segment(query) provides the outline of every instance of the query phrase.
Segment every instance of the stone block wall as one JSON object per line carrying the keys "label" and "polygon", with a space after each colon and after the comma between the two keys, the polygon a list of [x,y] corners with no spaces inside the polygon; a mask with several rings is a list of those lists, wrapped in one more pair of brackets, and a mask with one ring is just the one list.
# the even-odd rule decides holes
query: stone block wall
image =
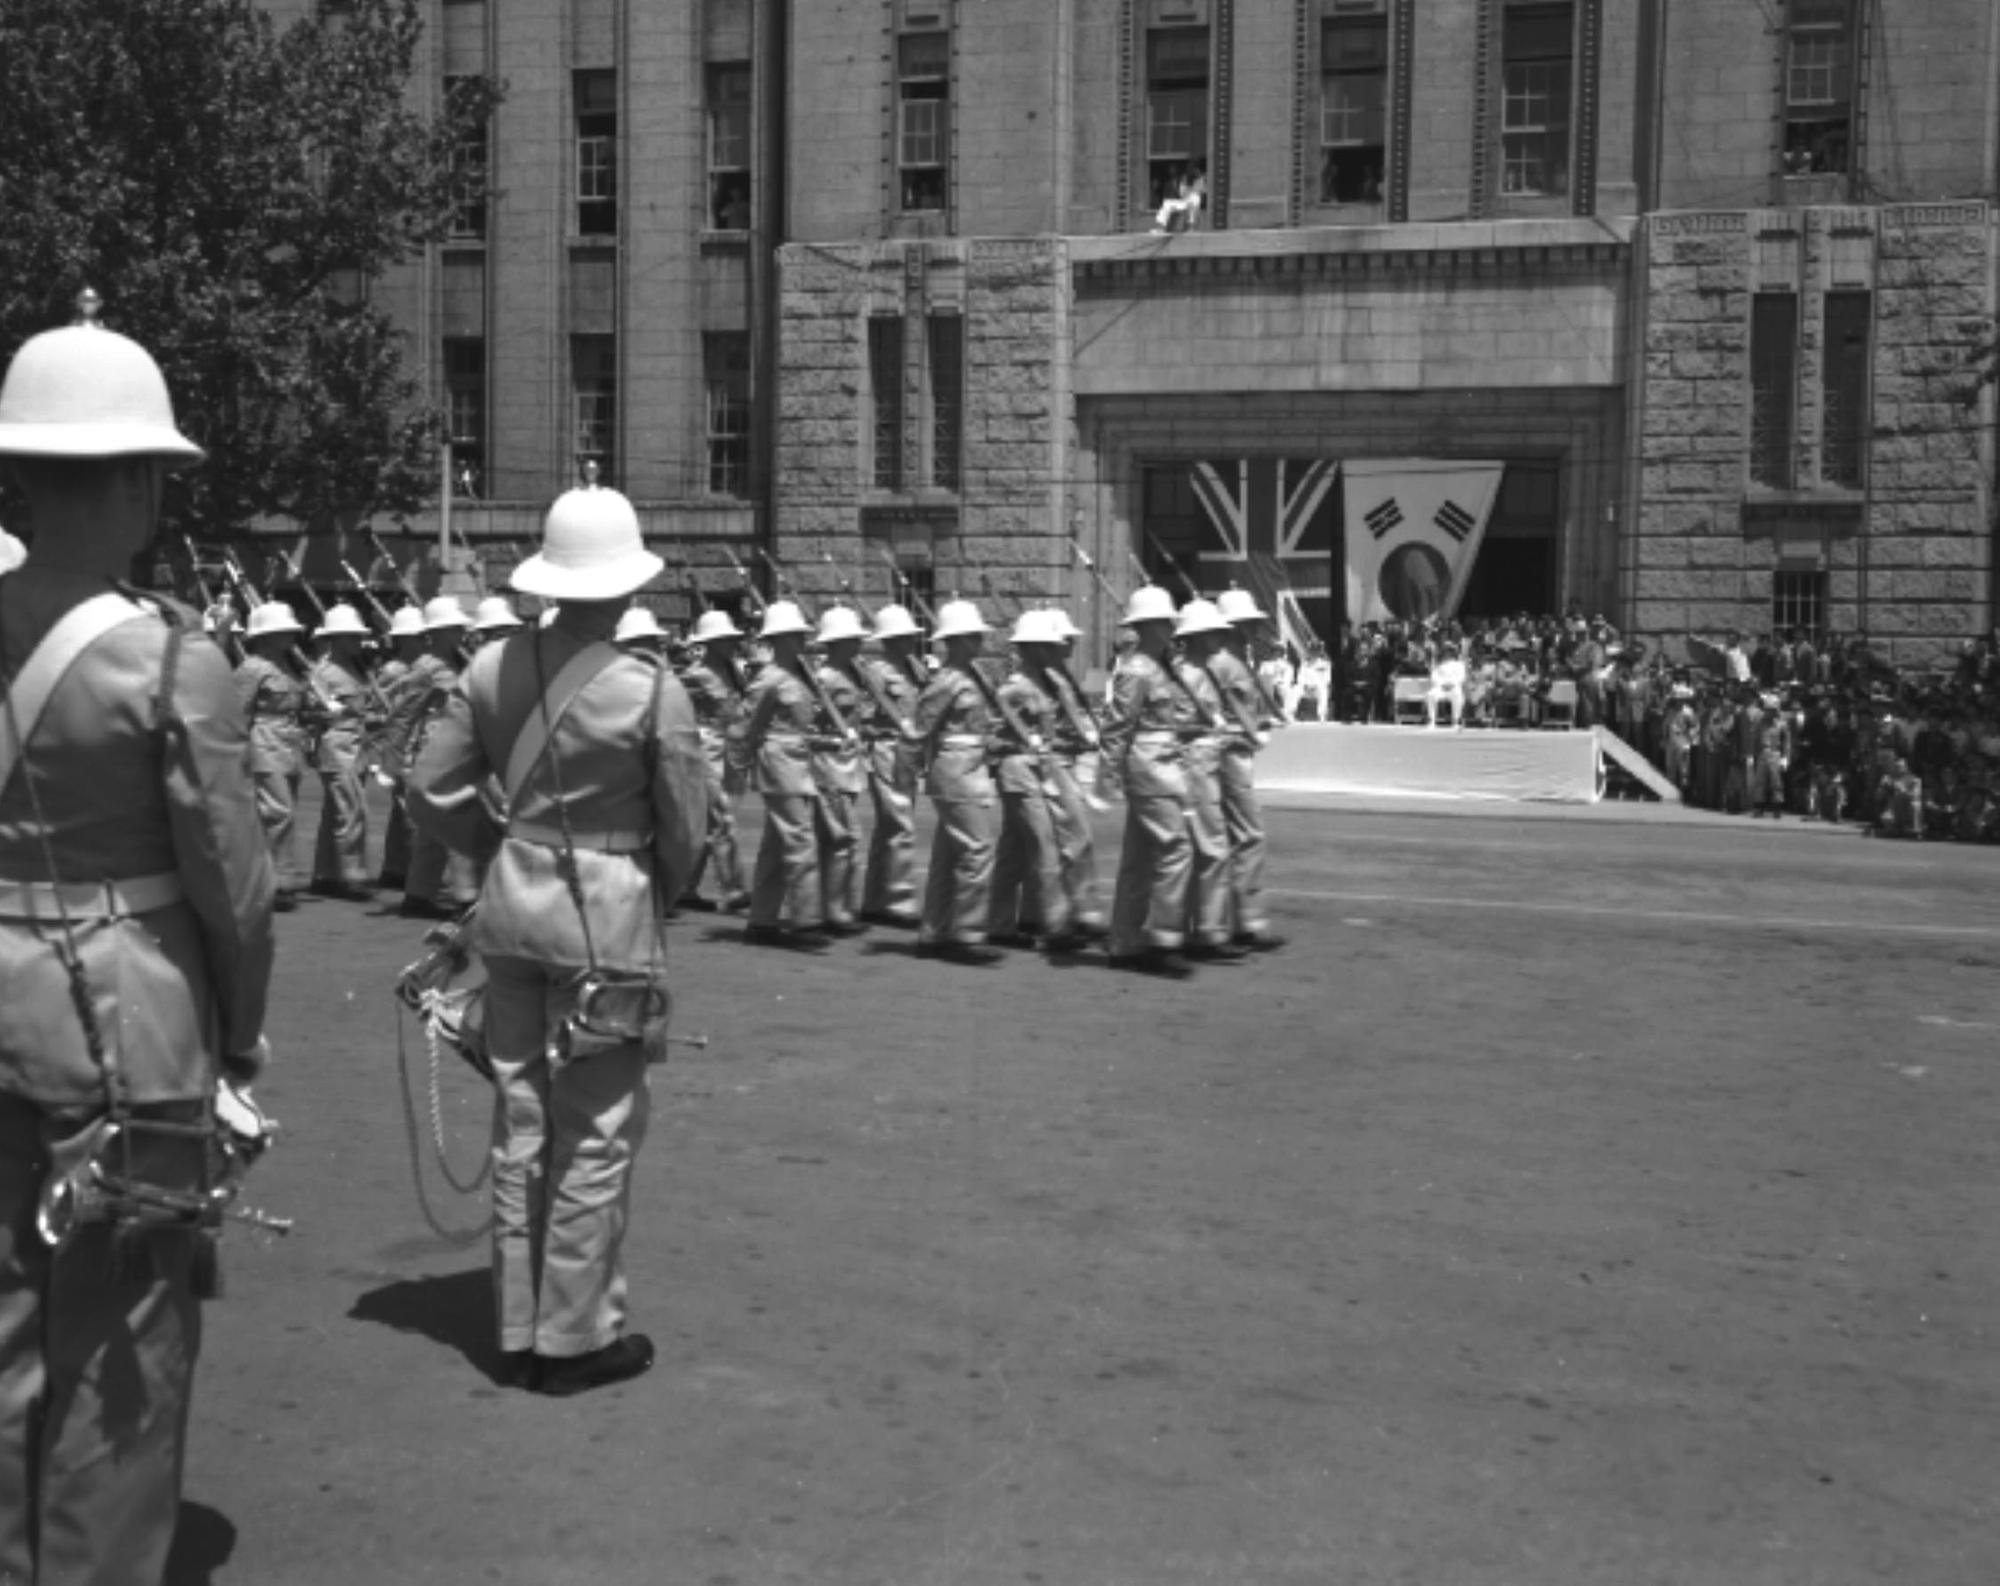
{"label": "stone block wall", "polygon": [[[833,597],[845,575],[872,604],[888,598],[887,548],[910,566],[931,566],[940,599],[956,591],[980,600],[992,619],[1021,601],[1059,597],[1067,586],[1066,473],[1072,423],[1068,373],[1068,262],[1061,238],[796,245],[780,250],[781,308],[776,543],[802,591],[818,602]],[[868,320],[884,314],[904,320],[904,477],[898,489],[879,489],[873,482]],[[942,485],[927,437],[935,400],[926,329],[931,317],[955,315],[963,324],[964,402],[960,481],[956,490]]]}
{"label": "stone block wall", "polygon": [[[1635,280],[1643,324],[1633,392],[1637,509],[1624,551],[1631,622],[1637,630],[1677,643],[1688,636],[1769,629],[1774,577],[1782,570],[1824,573],[1828,631],[1869,633],[1897,661],[1920,664],[1940,658],[1993,621],[1992,406],[1976,392],[1970,359],[1991,328],[1995,255],[1993,217],[1983,203],[1664,215],[1645,222]],[[1766,490],[1750,478],[1750,321],[1754,292],[1795,292],[1799,298],[1793,489]],[[1869,402],[1863,483],[1857,488],[1836,481],[1825,459],[1825,302],[1830,291],[1867,291],[1871,304]]]}

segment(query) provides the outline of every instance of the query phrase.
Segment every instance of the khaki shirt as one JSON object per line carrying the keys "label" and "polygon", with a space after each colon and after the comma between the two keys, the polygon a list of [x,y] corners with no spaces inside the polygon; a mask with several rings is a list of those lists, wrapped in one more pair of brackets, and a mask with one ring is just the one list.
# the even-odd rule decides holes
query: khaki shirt
{"label": "khaki shirt", "polygon": [[[1062,713],[1054,682],[1040,683],[1020,669],[1006,677],[998,696],[1027,731],[1039,737],[1045,746],[1052,746]],[[1002,793],[1029,794],[1041,792],[1045,780],[1043,758],[1022,743],[1010,724],[1003,719],[996,727],[998,759],[995,775],[996,785]]]}
{"label": "khaki shirt", "polygon": [[307,696],[305,687],[291,671],[266,656],[249,654],[235,672],[235,688],[242,713],[248,724],[252,771],[262,775],[293,776],[302,772],[306,733],[303,722]]}
{"label": "khaki shirt", "polygon": [[[471,936],[478,951],[573,968],[597,967],[641,971],[658,961],[657,918],[685,889],[707,829],[707,779],[691,704],[682,685],[650,658],[621,652],[587,682],[557,724],[552,744],[510,799],[508,824],[486,873]],[[516,738],[541,707],[543,689],[590,640],[566,630],[560,617],[552,627],[524,631],[481,649],[433,722],[411,776],[408,807],[416,825],[460,853],[483,854],[499,834],[486,796],[490,780],[504,775]],[[579,909],[559,871],[558,775],[576,851],[578,881],[589,920],[588,945]]]}
{"label": "khaki shirt", "polygon": [[850,676],[824,663],[815,668],[814,677],[819,689],[850,733],[856,734],[852,739],[844,737],[832,714],[823,708],[817,714],[813,761],[814,779],[824,792],[859,793],[866,786],[867,772],[857,724],[868,705],[867,696]]}
{"label": "khaki shirt", "polygon": [[1121,658],[1113,674],[1110,706],[1104,722],[1101,780],[1138,796],[1188,798],[1187,743],[1206,732],[1208,726],[1187,694],[1168,674],[1162,664],[1135,649]]}
{"label": "khaki shirt", "polygon": [[814,796],[819,792],[812,765],[811,741],[818,730],[820,713],[817,701],[801,678],[780,666],[770,665],[761,670],[749,693],[745,714],[731,731],[736,759],[751,769],[758,793],[786,796]]}
{"label": "khaki shirt", "polygon": [[364,679],[325,656],[312,661],[309,672],[320,695],[335,706],[338,713],[332,716],[320,732],[314,756],[315,770],[332,773],[352,768],[359,751],[375,696]]}
{"label": "khaki shirt", "polygon": [[[915,786],[917,757],[908,735],[920,689],[909,673],[884,657],[863,657],[856,661],[856,674],[873,686],[865,690],[860,722],[855,723],[866,741],[866,753],[875,774],[900,790]],[[889,705],[886,714],[876,696]]]}
{"label": "khaki shirt", "polygon": [[[251,743],[228,662],[187,612],[166,729],[153,725],[170,628],[157,614],[118,626],[85,650],[54,689],[22,763],[0,794],[0,881],[39,883],[51,880],[27,780],[31,773],[57,875],[67,885],[174,875],[183,898],[135,917],[110,921],[89,910],[72,916],[101,1034],[134,1103],[197,1100],[213,1087],[216,1058],[250,1050],[262,1035],[274,946],[271,923],[274,876],[245,764]],[[0,919],[0,1089],[48,1107],[98,1107],[103,1084],[72,1002],[56,921]],[[10,681],[54,623],[92,590],[71,578],[24,567],[0,580],[0,661]]]}
{"label": "khaki shirt", "polygon": [[990,709],[977,682],[949,664],[938,668],[918,698],[914,726],[928,755],[926,790],[936,801],[991,805],[994,793],[993,780],[987,766],[987,753],[994,726]]}

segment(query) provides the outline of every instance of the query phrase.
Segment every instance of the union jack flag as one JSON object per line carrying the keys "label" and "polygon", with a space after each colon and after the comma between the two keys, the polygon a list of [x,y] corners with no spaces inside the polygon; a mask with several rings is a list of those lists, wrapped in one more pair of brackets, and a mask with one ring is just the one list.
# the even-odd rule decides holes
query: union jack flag
{"label": "union jack flag", "polygon": [[1300,652],[1313,637],[1330,644],[1337,626],[1332,579],[1339,500],[1334,488],[1339,472],[1338,461],[1270,458],[1195,463],[1191,471],[1193,491],[1220,544],[1200,551],[1205,586],[1221,589],[1233,581],[1249,591],[1276,620],[1287,642]]}

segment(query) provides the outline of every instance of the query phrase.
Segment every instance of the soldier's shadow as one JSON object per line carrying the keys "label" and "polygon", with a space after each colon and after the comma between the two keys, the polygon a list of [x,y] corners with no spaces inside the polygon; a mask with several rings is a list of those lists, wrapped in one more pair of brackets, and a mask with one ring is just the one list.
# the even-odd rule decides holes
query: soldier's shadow
{"label": "soldier's shadow", "polygon": [[178,1509],[176,1527],[165,1567],[163,1586],[210,1586],[216,1570],[228,1562],[235,1550],[237,1531],[232,1522],[218,1511],[197,1502],[182,1501]]}
{"label": "soldier's shadow", "polygon": [[501,1360],[494,1329],[494,1298],[490,1269],[483,1266],[462,1272],[400,1280],[360,1295],[348,1314],[350,1319],[380,1324],[402,1332],[416,1333],[459,1352],[476,1370],[497,1383]]}

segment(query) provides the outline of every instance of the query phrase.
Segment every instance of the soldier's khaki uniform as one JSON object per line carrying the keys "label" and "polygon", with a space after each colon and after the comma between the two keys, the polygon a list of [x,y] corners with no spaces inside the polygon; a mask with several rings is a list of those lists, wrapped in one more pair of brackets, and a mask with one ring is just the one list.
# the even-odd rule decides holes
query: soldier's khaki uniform
{"label": "soldier's khaki uniform", "polygon": [[[908,673],[884,657],[860,657],[856,669],[873,684],[856,725],[865,740],[865,752],[872,768],[870,785],[873,819],[861,903],[862,914],[914,923],[917,917],[914,877],[915,797],[918,787],[917,758],[903,731],[913,715],[920,684]],[[874,699],[877,693],[889,704],[886,713]]]}
{"label": "soldier's khaki uniform", "polygon": [[260,654],[249,654],[235,672],[235,686],[242,716],[247,719],[256,810],[269,849],[279,889],[290,892],[300,884],[295,837],[297,795],[302,781],[308,732],[305,720],[307,692],[297,676],[277,662]]}
{"label": "soldier's khaki uniform", "polygon": [[313,759],[324,793],[315,851],[314,882],[363,887],[370,879],[367,862],[367,816],[360,764],[362,744],[374,704],[373,694],[363,679],[326,656],[313,661],[310,672],[318,692],[337,709],[320,730]]}
{"label": "soldier's khaki uniform", "polygon": [[[1004,717],[996,726],[998,757],[994,780],[1001,804],[1000,832],[995,856],[989,926],[994,936],[1012,936],[1029,927],[1051,936],[1066,937],[1075,929],[1070,903],[1063,884],[1055,815],[1061,797],[1053,753],[1032,754]],[[1051,744],[1062,712],[1055,694],[1018,669],[1004,681],[998,695],[1017,721],[1046,745]]]}
{"label": "soldier's khaki uniform", "polygon": [[1093,777],[1097,745],[1079,723],[1088,724],[1091,718],[1085,701],[1062,677],[1051,675],[1051,684],[1068,701],[1055,723],[1054,758],[1059,773],[1054,781],[1060,796],[1050,805],[1057,846],[1061,884],[1075,928],[1101,932],[1106,924],[1100,892],[1091,805],[1085,786]]}
{"label": "soldier's khaki uniform", "polygon": [[1208,947],[1230,942],[1229,840],[1222,793],[1221,765],[1224,743],[1229,735],[1216,726],[1224,719],[1221,693],[1208,673],[1184,660],[1171,660],[1177,685],[1187,693],[1194,719],[1204,731],[1191,725],[1183,732],[1192,859],[1187,905],[1188,933],[1195,945]]}
{"label": "soldier's khaki uniform", "polygon": [[[189,1121],[201,1116],[221,1059],[259,1046],[272,958],[273,869],[245,759],[252,747],[228,664],[187,612],[165,727],[153,720],[170,639],[166,622],[138,613],[84,649],[53,692],[20,768],[0,791],[0,1544],[0,1581],[159,1581],[174,1529],[192,1376],[202,1337],[192,1236],[158,1234],[113,1267],[110,1228],[87,1225],[53,1255],[35,1231],[35,1211],[55,1157],[104,1107],[104,1082],[72,1002],[44,853],[25,779],[32,774],[58,876],[66,888],[108,1061],[139,1112]],[[10,681],[51,626],[78,600],[77,583],[24,567],[0,580],[0,666]],[[268,721],[261,755],[276,768],[297,746]],[[192,1164],[178,1164],[170,1178],[189,1189],[197,1182]]]}
{"label": "soldier's khaki uniform", "polygon": [[[421,760],[429,735],[460,679],[456,668],[442,658],[428,653],[417,656],[391,701],[392,740],[400,745],[404,763],[413,766]],[[452,910],[461,909],[472,901],[479,889],[478,860],[470,851],[455,852],[436,835],[427,834],[412,812],[413,838],[405,885],[405,899]]]}
{"label": "soldier's khaki uniform", "polygon": [[[556,725],[552,746],[510,800],[506,830],[485,873],[471,935],[490,972],[485,1033],[498,1084],[493,1175],[495,1272],[501,1348],[558,1359],[587,1355],[616,1341],[624,1331],[625,1289],[621,1250],[630,1196],[630,1171],[648,1120],[645,1054],[636,1040],[574,1058],[563,1023],[574,1009],[577,977],[588,965],[633,972],[664,968],[659,916],[685,888],[706,832],[706,772],[692,707],[682,686],[650,659],[615,651],[609,656]],[[466,854],[483,851],[495,837],[489,791],[551,683],[590,641],[565,629],[560,616],[554,625],[486,645],[433,724],[410,779],[411,810],[420,834]],[[590,934],[559,871],[564,845],[556,803],[560,777]]]}
{"label": "soldier's khaki uniform", "polygon": [[1150,950],[1177,950],[1185,943],[1192,878],[1196,862],[1193,811],[1195,795],[1188,768],[1188,743],[1207,736],[1208,728],[1188,694],[1169,677],[1162,664],[1135,649],[1121,658],[1113,675],[1110,706],[1104,722],[1101,780],[1126,798],[1127,816],[1106,948],[1114,958],[1136,957]]}
{"label": "soldier's khaki uniform", "polygon": [[1235,932],[1259,938],[1270,935],[1271,923],[1263,898],[1267,840],[1259,801],[1255,789],[1255,740],[1241,729],[1245,721],[1267,729],[1273,720],[1250,667],[1230,650],[1220,650],[1208,660],[1207,670],[1225,705],[1224,718],[1233,728],[1220,747],[1220,791],[1229,851],[1228,882]]}
{"label": "soldier's khaki uniform", "polygon": [[[819,796],[815,805],[815,834],[824,922],[837,928],[853,924],[856,904],[859,839],[856,808],[868,776],[861,741],[842,737],[831,714],[822,708],[816,715],[812,754],[813,777]],[[820,691],[850,730],[864,703],[860,689],[850,677],[824,664],[815,667],[814,677]]]}
{"label": "soldier's khaki uniform", "polygon": [[935,805],[937,819],[919,935],[920,943],[979,945],[987,936],[994,853],[994,786],[987,762],[993,727],[990,709],[977,682],[946,664],[935,673],[919,697],[914,724],[930,761],[924,784]]}
{"label": "soldier's khaki uniform", "polygon": [[746,894],[732,794],[735,782],[728,765],[728,735],[745,714],[747,696],[736,678],[717,663],[705,659],[686,668],[678,674],[695,712],[707,770],[708,826],[705,843],[687,887],[691,893],[699,889],[703,875],[712,863],[721,902],[726,904]]}
{"label": "soldier's khaki uniform", "polygon": [[[400,887],[405,883],[410,862],[413,836],[406,807],[404,765],[392,754],[381,768],[391,779],[391,806],[385,824],[381,879]],[[375,674],[375,684],[383,699],[394,705],[411,668],[411,663],[391,657],[380,665]],[[390,742],[385,725],[384,743]]]}
{"label": "soldier's khaki uniform", "polygon": [[748,923],[754,927],[775,927],[787,918],[795,928],[810,928],[822,920],[817,839],[819,786],[814,778],[811,746],[820,715],[817,702],[803,679],[776,664],[764,667],[752,685],[733,751],[747,767],[765,808],[765,828],[755,865]]}

